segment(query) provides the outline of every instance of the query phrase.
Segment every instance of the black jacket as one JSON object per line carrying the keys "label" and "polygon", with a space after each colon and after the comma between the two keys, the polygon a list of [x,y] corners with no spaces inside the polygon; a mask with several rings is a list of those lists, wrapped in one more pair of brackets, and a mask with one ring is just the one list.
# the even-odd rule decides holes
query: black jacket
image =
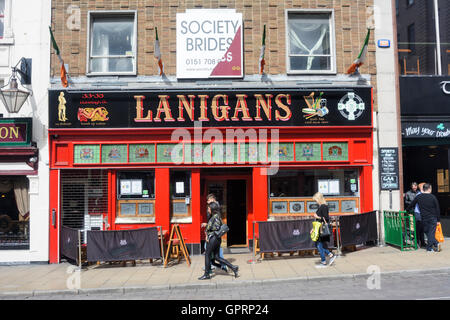
{"label": "black jacket", "polygon": [[[328,224],[329,222],[329,210],[328,205],[323,204],[321,205],[320,205],[316,212],[316,214],[322,219],[317,219],[315,220],[323,223],[323,218]],[[330,236],[321,236],[320,234],[318,242],[319,241],[322,242],[329,242],[330,240]]]}
{"label": "black jacket", "polygon": [[407,193],[406,191],[405,198],[405,206],[409,206],[414,199],[417,195],[417,191],[415,192],[411,190],[410,189]]}
{"label": "black jacket", "polygon": [[206,227],[207,238],[210,239],[214,234],[215,236],[215,231],[218,231],[220,228],[222,224],[222,220],[221,219],[220,214],[214,214],[209,220]]}
{"label": "black jacket", "polygon": [[422,220],[427,220],[435,218],[440,222],[440,209],[439,204],[437,198],[433,194],[429,193],[421,193],[415,197],[413,201],[407,206],[406,211],[414,210],[416,202],[419,206],[420,213]]}

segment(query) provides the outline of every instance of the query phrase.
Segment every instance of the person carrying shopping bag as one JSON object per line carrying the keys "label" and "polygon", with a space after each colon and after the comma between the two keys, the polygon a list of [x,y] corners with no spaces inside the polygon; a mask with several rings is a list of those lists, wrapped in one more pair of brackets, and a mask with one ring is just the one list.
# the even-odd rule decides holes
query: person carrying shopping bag
{"label": "person carrying shopping bag", "polygon": [[[319,237],[315,243],[317,249],[318,249],[321,259],[320,263],[315,267],[322,268],[332,264],[336,258],[334,254],[328,250],[328,245],[326,244],[330,241],[330,237],[329,214],[329,209],[327,204],[324,198],[322,193],[318,192],[314,194],[313,199],[319,206],[317,210],[314,214],[315,221],[322,224],[320,230],[322,230],[322,234],[319,233]],[[324,234],[324,228],[328,227],[327,235]],[[327,265],[326,257],[330,258]]]}

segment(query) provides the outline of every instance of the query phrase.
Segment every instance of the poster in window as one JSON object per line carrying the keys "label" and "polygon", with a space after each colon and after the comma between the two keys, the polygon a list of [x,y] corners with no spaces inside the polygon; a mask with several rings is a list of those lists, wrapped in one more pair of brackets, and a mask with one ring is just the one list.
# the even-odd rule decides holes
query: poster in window
{"label": "poster in window", "polygon": [[131,180],[120,180],[120,194],[123,195],[130,195],[131,193]]}
{"label": "poster in window", "polygon": [[331,194],[335,195],[339,194],[340,185],[339,183],[339,179],[331,179],[333,180],[329,180],[329,194]]}
{"label": "poster in window", "polygon": [[329,193],[329,184],[328,180],[318,180],[318,191],[323,194],[325,195]]}
{"label": "poster in window", "polygon": [[180,182],[176,182],[175,187],[176,185],[176,194],[184,194],[184,182],[182,181]]}
{"label": "poster in window", "polygon": [[132,180],[131,181],[131,194],[138,195],[142,195],[142,180],[140,179],[134,179]]}

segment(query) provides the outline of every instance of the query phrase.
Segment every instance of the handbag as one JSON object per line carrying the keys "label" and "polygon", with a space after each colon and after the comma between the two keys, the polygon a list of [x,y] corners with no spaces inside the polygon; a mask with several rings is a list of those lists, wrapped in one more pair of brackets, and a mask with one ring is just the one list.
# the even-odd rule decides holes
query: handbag
{"label": "handbag", "polygon": [[322,218],[324,222],[322,224],[320,230],[320,236],[325,237],[330,236],[331,234],[330,228],[328,223],[326,222],[324,218]]}
{"label": "handbag", "polygon": [[313,221],[315,222],[312,222],[313,227],[310,233],[311,238],[314,242],[318,240],[319,236],[320,230],[322,223],[317,221]]}
{"label": "handbag", "polygon": [[229,231],[229,227],[225,224],[223,224],[221,225],[219,230],[215,231],[216,236],[220,238],[226,233]]}
{"label": "handbag", "polygon": [[438,222],[436,227],[435,236],[436,240],[441,243],[445,242],[444,241],[444,239],[441,223]]}

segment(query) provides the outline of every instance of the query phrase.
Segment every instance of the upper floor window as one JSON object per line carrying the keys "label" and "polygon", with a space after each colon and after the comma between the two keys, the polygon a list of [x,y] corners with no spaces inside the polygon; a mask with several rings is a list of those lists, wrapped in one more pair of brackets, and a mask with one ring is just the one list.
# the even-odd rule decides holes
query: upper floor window
{"label": "upper floor window", "polygon": [[314,11],[306,10],[287,10],[287,69],[288,73],[335,73],[335,64],[334,29],[334,22],[333,11],[327,10]]}
{"label": "upper floor window", "polygon": [[136,74],[136,12],[121,12],[90,12],[89,37],[89,46],[88,73],[92,75],[116,74]]}
{"label": "upper floor window", "polygon": [[4,29],[5,21],[4,23],[5,11],[5,0],[0,0],[0,38],[1,40],[4,36]]}

